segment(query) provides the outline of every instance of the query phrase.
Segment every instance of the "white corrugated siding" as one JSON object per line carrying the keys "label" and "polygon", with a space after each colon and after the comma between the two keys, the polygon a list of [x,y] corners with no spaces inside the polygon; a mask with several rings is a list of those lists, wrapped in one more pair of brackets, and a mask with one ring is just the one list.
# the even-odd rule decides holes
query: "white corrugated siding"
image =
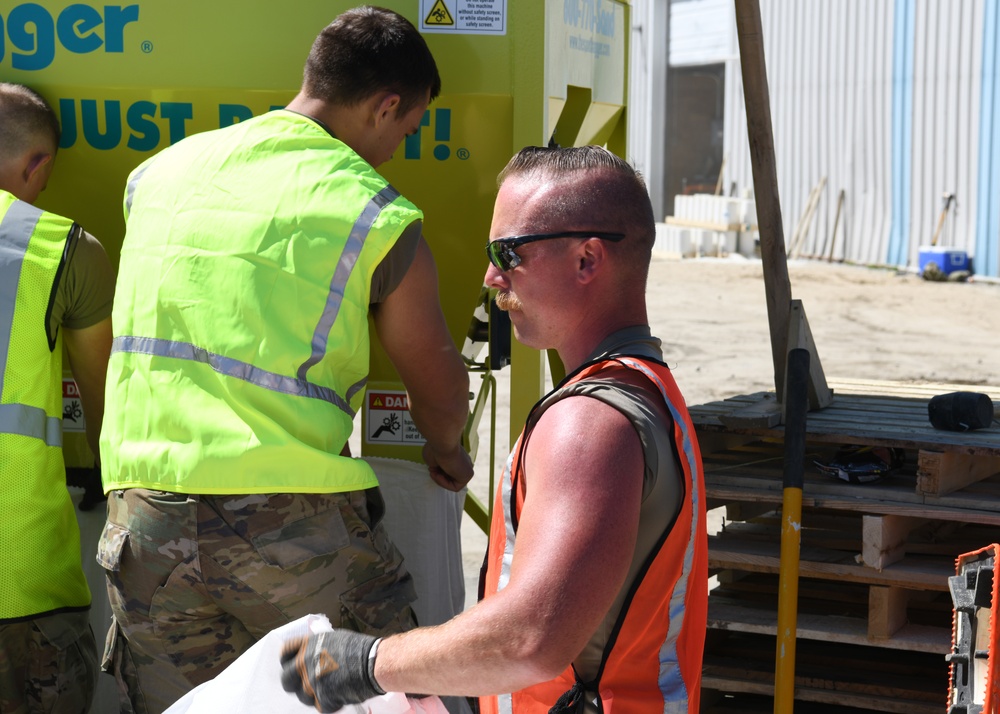
{"label": "white corrugated siding", "polygon": [[[899,0],[895,2],[863,0],[761,0],[761,8],[779,187],[786,245],[790,247],[813,188],[827,179],[808,233],[798,247],[802,254],[827,254],[840,190],[846,197],[833,252],[834,257],[872,264],[916,265],[920,245],[930,243],[941,210],[943,193],[955,193],[958,207],[947,219],[939,243],[975,253],[977,229],[977,194],[980,189],[980,98],[983,92],[983,0]],[[726,147],[725,187],[735,181],[739,190],[752,187],[739,59],[727,62]],[[977,272],[996,275],[996,265],[977,265]],[[731,50],[739,53],[734,31]]]}
{"label": "white corrugated siding", "polygon": [[627,110],[627,159],[644,175],[656,215],[664,215],[664,194],[665,118],[667,59],[667,35],[670,15],[669,0],[631,0],[629,91]]}
{"label": "white corrugated siding", "polygon": [[712,64],[724,61],[732,56],[732,38],[735,31],[733,22],[725,20],[732,14],[733,0],[685,0],[671,4],[669,61],[671,66]]}

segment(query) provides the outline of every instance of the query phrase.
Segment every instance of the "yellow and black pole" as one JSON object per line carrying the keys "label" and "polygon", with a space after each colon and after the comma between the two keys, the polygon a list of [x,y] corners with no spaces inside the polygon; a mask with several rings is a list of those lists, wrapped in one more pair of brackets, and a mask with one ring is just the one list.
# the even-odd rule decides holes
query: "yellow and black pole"
{"label": "yellow and black pole", "polygon": [[790,714],[794,707],[795,657],[803,481],[808,403],[809,368],[810,354],[806,349],[793,349],[788,353],[785,401],[783,498],[777,624],[774,714]]}

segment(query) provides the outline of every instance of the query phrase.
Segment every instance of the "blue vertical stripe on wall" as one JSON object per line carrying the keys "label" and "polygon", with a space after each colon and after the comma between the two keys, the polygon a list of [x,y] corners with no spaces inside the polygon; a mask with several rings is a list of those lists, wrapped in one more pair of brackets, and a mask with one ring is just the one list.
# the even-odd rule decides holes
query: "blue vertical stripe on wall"
{"label": "blue vertical stripe on wall", "polygon": [[914,57],[913,52],[915,36],[915,13],[914,0],[895,0],[894,11],[892,120],[892,207],[891,226],[886,258],[887,265],[907,265],[909,254],[911,177]]}
{"label": "blue vertical stripe on wall", "polygon": [[982,75],[980,111],[979,161],[974,271],[982,275],[998,276],[998,241],[1000,237],[1000,154],[1000,93],[995,85],[1000,78],[1000,55],[998,45],[1000,30],[1000,14],[995,1],[987,1],[984,5]]}

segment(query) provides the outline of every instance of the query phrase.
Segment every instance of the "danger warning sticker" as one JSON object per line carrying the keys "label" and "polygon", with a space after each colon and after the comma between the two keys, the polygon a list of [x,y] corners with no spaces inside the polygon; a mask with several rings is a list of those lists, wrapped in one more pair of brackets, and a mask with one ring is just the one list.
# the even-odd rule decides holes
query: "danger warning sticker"
{"label": "danger warning sticker", "polygon": [[477,34],[506,35],[507,14],[506,10],[507,0],[420,0],[420,31],[428,33]]}
{"label": "danger warning sticker", "polygon": [[63,432],[85,432],[85,424],[79,390],[77,385],[73,379],[64,378],[62,387],[63,397]]}
{"label": "danger warning sticker", "polygon": [[418,445],[426,442],[411,419],[406,391],[370,391],[367,395],[366,406],[366,428],[365,440],[369,443],[391,443],[411,445]]}

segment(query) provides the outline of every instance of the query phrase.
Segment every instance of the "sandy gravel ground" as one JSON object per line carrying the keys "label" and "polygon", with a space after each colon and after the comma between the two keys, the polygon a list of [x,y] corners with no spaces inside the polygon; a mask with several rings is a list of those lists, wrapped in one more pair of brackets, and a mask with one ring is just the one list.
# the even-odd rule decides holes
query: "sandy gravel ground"
{"label": "sandy gravel ground", "polygon": [[[860,379],[1000,385],[1000,284],[974,280],[966,283],[928,282],[911,273],[800,259],[788,265],[793,298],[802,300],[827,380]],[[654,333],[663,340],[665,357],[688,403],[692,405],[774,388],[762,265],[760,261],[740,257],[675,260],[655,255],[651,267],[648,294],[649,319]],[[463,525],[463,545],[468,604],[475,601],[475,586],[487,539],[467,517]],[[485,502],[489,488],[488,423],[480,428],[482,445],[476,460],[476,475],[469,488]],[[499,436],[503,440],[508,419],[509,370],[497,371]],[[495,468],[498,479],[506,454],[505,444],[498,441]],[[473,376],[473,389],[480,380]]]}

